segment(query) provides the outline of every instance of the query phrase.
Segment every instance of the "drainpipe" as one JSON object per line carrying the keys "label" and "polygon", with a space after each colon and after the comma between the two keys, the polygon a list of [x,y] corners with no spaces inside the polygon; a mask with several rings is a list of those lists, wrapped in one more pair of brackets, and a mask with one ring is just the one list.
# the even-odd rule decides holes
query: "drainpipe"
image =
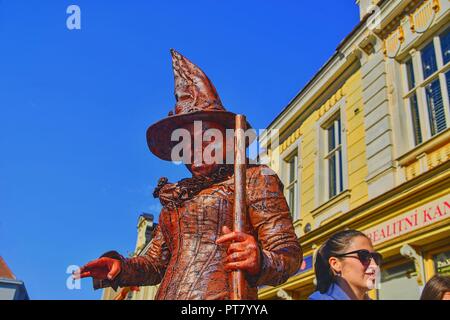
{"label": "drainpipe", "polygon": [[415,269],[417,273],[417,282],[420,288],[421,292],[423,288],[425,283],[425,276],[422,257],[416,251],[413,247],[408,244],[406,244],[401,247],[400,252],[401,255],[413,261],[415,266]]}

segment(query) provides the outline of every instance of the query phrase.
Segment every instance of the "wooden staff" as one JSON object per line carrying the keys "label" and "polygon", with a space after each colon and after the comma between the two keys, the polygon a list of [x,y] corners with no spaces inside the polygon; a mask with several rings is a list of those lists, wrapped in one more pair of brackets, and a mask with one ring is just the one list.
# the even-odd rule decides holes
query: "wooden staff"
{"label": "wooden staff", "polygon": [[[246,119],[245,115],[236,115],[235,124],[234,159],[234,184],[235,188],[234,197],[234,231],[239,232],[243,232],[243,228],[246,217],[246,148],[245,141]],[[244,296],[245,280],[243,272],[238,270],[232,272],[232,282],[233,290],[231,298],[233,300],[241,300]]]}

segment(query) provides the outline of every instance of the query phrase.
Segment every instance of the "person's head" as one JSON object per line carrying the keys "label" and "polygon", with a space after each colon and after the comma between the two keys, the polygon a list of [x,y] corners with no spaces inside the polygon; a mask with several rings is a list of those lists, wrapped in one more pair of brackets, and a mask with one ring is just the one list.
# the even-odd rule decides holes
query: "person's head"
{"label": "person's head", "polygon": [[422,292],[420,300],[450,300],[450,276],[442,276],[436,275],[430,279],[426,284]]}
{"label": "person's head", "polygon": [[376,272],[381,261],[381,256],[374,251],[371,241],[366,235],[359,231],[353,230],[345,230],[332,235],[318,250],[315,262],[315,269],[317,284],[317,288],[321,293],[325,293],[333,282],[337,281],[337,276],[346,281],[352,290],[365,293],[374,288],[376,277]]}
{"label": "person's head", "polygon": [[[233,141],[228,141],[226,134],[226,128],[222,125],[216,122],[208,121],[198,121],[197,124],[193,123],[184,124],[183,128],[189,131],[191,138],[191,156],[190,162],[185,164],[189,171],[195,176],[208,176],[212,173],[218,170],[219,167],[226,164],[227,152],[233,149]],[[197,149],[194,141],[199,141]]]}

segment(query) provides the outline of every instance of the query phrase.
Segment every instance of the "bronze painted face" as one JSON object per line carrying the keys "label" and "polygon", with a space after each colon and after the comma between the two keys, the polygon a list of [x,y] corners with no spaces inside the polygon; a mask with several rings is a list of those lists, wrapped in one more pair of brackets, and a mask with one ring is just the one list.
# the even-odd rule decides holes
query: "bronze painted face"
{"label": "bronze painted face", "polygon": [[[224,126],[218,123],[210,121],[202,121],[202,125],[201,130],[192,123],[187,124],[182,127],[187,130],[188,130],[192,138],[191,149],[191,163],[185,164],[189,171],[195,176],[208,176],[219,169],[221,165],[226,164],[227,152],[233,149],[233,141],[227,141],[226,136],[226,130]],[[194,143],[194,139],[198,139],[199,142],[197,146]]]}

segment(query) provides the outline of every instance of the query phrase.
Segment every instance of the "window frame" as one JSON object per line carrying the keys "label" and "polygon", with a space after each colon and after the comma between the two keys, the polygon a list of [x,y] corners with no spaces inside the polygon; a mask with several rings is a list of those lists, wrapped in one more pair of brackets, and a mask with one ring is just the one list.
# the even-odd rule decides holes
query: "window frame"
{"label": "window frame", "polygon": [[[293,218],[297,215],[297,208],[298,196],[296,197],[298,189],[298,152],[294,152],[286,159],[285,159],[287,183],[285,187],[285,190],[290,211]],[[291,181],[291,170],[293,170],[294,176]],[[293,191],[294,197],[293,201],[291,198],[291,191]],[[294,204],[292,209],[291,204]]]}
{"label": "window frame", "polygon": [[[318,120],[316,124],[317,135],[317,143],[318,151],[316,157],[315,185],[317,186],[315,192],[315,207],[317,208],[334,199],[337,198],[348,190],[348,175],[347,142],[347,131],[346,127],[347,123],[346,112],[346,97],[343,97]],[[329,195],[329,180],[327,162],[325,156],[329,154],[328,150],[327,129],[329,126],[339,115],[341,122],[341,146],[340,146],[342,162],[342,190],[331,197]]]}
{"label": "window frame", "polygon": [[[338,195],[344,191],[343,185],[342,154],[342,121],[340,115],[340,113],[336,113],[323,128],[325,130],[326,138],[325,140],[327,145],[325,150],[324,158],[326,162],[327,174],[328,178],[326,182],[327,196],[328,199],[331,199]],[[335,161],[334,164],[335,179],[334,194],[332,194],[331,189],[330,167],[331,159],[334,156]],[[333,127],[334,135],[334,148],[330,150],[330,140],[329,133],[331,127]]]}
{"label": "window frame", "polygon": [[[290,146],[281,154],[282,164],[281,173],[282,171],[282,178],[284,186],[284,194],[289,207],[290,213],[292,218],[294,222],[301,219],[301,215],[300,211],[301,205],[301,185],[300,187],[301,179],[301,147],[302,137],[298,137],[300,138]],[[290,174],[290,169],[289,162],[293,157],[297,158],[295,165],[295,177],[294,181],[289,182]],[[290,196],[289,191],[291,187],[294,187],[294,210],[290,206]]]}

